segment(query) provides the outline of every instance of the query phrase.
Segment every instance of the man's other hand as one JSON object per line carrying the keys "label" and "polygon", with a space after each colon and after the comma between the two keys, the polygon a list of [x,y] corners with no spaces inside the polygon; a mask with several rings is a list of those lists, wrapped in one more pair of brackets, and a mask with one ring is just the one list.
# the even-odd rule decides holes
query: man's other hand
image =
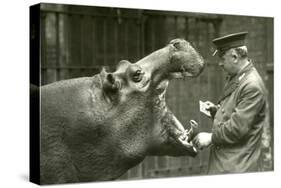
{"label": "man's other hand", "polygon": [[212,142],[212,133],[203,132],[199,132],[201,133],[198,133],[196,137],[192,140],[192,142],[195,146],[196,147],[200,149],[202,149],[208,147]]}
{"label": "man's other hand", "polygon": [[206,106],[206,110],[210,112],[212,118],[214,118],[215,115],[219,107],[219,105],[216,105],[209,101],[206,101],[205,103],[207,107]]}

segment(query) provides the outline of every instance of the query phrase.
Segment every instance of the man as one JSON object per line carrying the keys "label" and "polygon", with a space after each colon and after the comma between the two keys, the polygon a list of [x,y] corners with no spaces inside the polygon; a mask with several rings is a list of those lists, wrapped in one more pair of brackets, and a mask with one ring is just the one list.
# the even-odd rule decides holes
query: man
{"label": "man", "polygon": [[199,133],[193,140],[194,145],[201,149],[211,146],[208,172],[209,174],[228,173],[259,171],[259,161],[261,154],[261,139],[266,116],[267,96],[265,86],[260,76],[247,55],[247,48],[245,45],[245,39],[248,32],[241,32],[214,39],[213,42],[217,49],[214,55],[218,55],[219,59],[219,66],[228,73],[229,77],[223,91],[217,106],[209,102],[209,106],[208,110],[213,114],[213,125],[211,133],[203,132]]}

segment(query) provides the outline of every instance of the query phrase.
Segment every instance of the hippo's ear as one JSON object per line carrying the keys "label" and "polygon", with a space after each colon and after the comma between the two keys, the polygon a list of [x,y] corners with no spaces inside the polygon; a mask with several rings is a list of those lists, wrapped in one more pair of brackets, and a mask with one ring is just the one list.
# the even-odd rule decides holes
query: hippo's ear
{"label": "hippo's ear", "polygon": [[117,70],[119,70],[119,71],[123,69],[124,70],[126,70],[129,65],[132,64],[132,63],[127,60],[123,60],[119,61],[119,63],[117,65]]}

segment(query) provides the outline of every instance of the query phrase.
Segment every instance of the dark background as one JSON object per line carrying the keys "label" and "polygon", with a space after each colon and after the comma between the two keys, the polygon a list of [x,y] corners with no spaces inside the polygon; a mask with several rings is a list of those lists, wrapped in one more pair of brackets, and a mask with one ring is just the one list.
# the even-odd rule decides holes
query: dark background
{"label": "dark background", "polygon": [[[270,118],[266,127],[263,142],[263,167],[265,171],[273,169],[273,75],[273,18],[242,16],[162,11],[97,7],[47,4],[41,4],[41,86],[59,80],[85,76],[91,76],[99,72],[102,66],[114,67],[120,60],[125,59],[134,62],[157,49],[161,48],[174,38],[186,38],[201,53],[207,63],[207,67],[199,77],[191,80],[176,80],[171,82],[167,94],[167,101],[170,108],[182,123],[187,127],[191,118],[199,122],[201,131],[209,131],[211,127],[211,121],[199,112],[199,100],[208,100],[216,102],[221,92],[225,76],[216,64],[216,59],[210,55],[214,50],[211,41],[215,37],[230,33],[245,31],[249,32],[247,43],[250,57],[263,78],[269,91],[269,106]],[[148,157],[140,164],[121,177],[121,179],[132,179],[189,175],[205,174],[208,163],[208,150],[204,150],[196,158],[184,157]]]}

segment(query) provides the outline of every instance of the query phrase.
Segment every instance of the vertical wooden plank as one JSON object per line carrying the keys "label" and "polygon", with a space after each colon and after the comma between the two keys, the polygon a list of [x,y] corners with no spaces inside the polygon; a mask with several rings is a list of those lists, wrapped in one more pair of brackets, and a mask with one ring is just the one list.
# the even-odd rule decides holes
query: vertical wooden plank
{"label": "vertical wooden plank", "polygon": [[141,57],[141,19],[139,16],[135,21],[137,26],[136,28],[137,42],[136,49],[137,47],[136,51],[137,55],[136,60],[139,60]]}
{"label": "vertical wooden plank", "polygon": [[126,43],[125,48],[126,52],[125,50],[125,56],[127,60],[129,57],[129,44],[128,46],[129,42],[129,19],[125,19],[124,17],[125,23],[125,45]]}
{"label": "vertical wooden plank", "polygon": [[[46,61],[47,59],[46,63],[48,67],[55,67],[56,65],[56,56],[57,58],[56,49],[56,20],[55,13],[51,12],[50,13],[46,13],[46,26],[45,24],[46,30],[46,57],[47,55]],[[47,78],[46,83],[51,83],[57,80],[57,73],[55,69],[53,68],[48,68],[46,71],[47,75],[46,73]]]}
{"label": "vertical wooden plank", "polygon": [[138,165],[134,167],[129,170],[129,179],[138,179],[142,178],[142,176],[141,171],[142,173],[141,169],[141,165]]}
{"label": "vertical wooden plank", "polygon": [[93,16],[91,17],[92,27],[92,62],[91,66],[93,66],[97,65],[97,48],[96,46],[98,45],[97,38],[97,34],[96,36],[97,30],[96,32],[97,28],[96,30],[97,26],[97,22],[95,17]]}
{"label": "vertical wooden plank", "polygon": [[40,13],[41,19],[41,29],[40,27],[41,35],[41,61],[39,66],[40,70],[39,76],[40,81],[40,85],[45,85],[47,83],[46,79],[46,69],[41,67],[46,67],[46,35],[46,16],[45,12],[41,11],[41,15]]}
{"label": "vertical wooden plank", "polygon": [[178,38],[178,32],[179,34],[178,29],[178,16],[175,16],[173,17],[174,21],[174,28],[175,38]]}
{"label": "vertical wooden plank", "polygon": [[155,33],[156,35],[155,30],[155,26],[154,28],[155,24],[154,21],[155,23],[155,18],[153,17],[151,17],[150,21],[151,19],[151,52],[155,50]]}
{"label": "vertical wooden plank", "polygon": [[125,59],[126,59],[126,41],[125,37],[126,39],[125,33],[126,35],[125,28],[125,20],[123,20],[123,18],[118,17],[117,20],[118,31],[117,34],[118,38],[117,39],[118,46],[117,47],[118,60]]}
{"label": "vertical wooden plank", "polygon": [[56,33],[55,39],[56,53],[56,67],[57,67],[55,71],[56,71],[56,75],[57,75],[56,79],[57,80],[55,81],[60,80],[60,67],[59,69],[60,63],[60,43],[59,39],[60,35],[60,29],[59,22],[60,16],[58,12],[56,12],[55,15],[55,31],[56,29],[55,33]]}
{"label": "vertical wooden plank", "polygon": [[118,28],[118,18],[116,18],[114,22],[114,59],[115,63],[119,63],[117,62],[119,58],[118,49],[118,45],[121,45],[119,44],[118,43],[118,31],[119,33]]}
{"label": "vertical wooden plank", "polygon": [[[71,30],[70,32],[71,26],[71,18],[72,18],[70,14],[66,13],[65,16],[65,32],[64,30],[65,40],[66,51],[65,58],[65,65],[64,63],[65,68],[63,70],[64,79],[68,79],[70,76],[69,70],[66,67],[70,66],[71,62]],[[68,8],[67,9],[68,11]]]}
{"label": "vertical wooden plank", "polygon": [[69,58],[68,54],[69,54],[68,42],[69,44],[68,37],[68,15],[64,13],[60,13],[59,20],[59,47],[60,49],[58,66],[60,67],[59,74],[59,78],[60,80],[67,79],[67,70],[64,68],[61,67],[66,67],[68,63]]}
{"label": "vertical wooden plank", "polygon": [[[82,67],[86,66],[86,54],[85,52],[86,44],[85,44],[88,39],[89,41],[89,39],[86,33],[86,27],[85,29],[86,22],[85,24],[86,20],[86,16],[82,14],[79,18],[80,18],[80,24],[81,22],[80,31],[80,49],[81,53],[79,65],[81,67],[82,65]],[[78,69],[77,68],[77,73],[76,77],[80,77],[85,75],[85,70],[84,68],[80,69],[82,68]],[[84,39],[84,36],[87,36],[87,39]]]}
{"label": "vertical wooden plank", "polygon": [[186,33],[185,38],[188,42],[189,40],[189,26],[188,22],[189,18],[187,17],[185,17],[185,35]]}
{"label": "vertical wooden plank", "polygon": [[107,30],[106,17],[101,18],[103,19],[103,64],[107,66],[108,65],[107,62],[106,49],[107,51]]}
{"label": "vertical wooden plank", "polygon": [[141,54],[140,54],[142,58],[145,54],[145,26],[146,18],[143,14],[141,17],[140,35],[142,36],[140,37],[141,43]]}

